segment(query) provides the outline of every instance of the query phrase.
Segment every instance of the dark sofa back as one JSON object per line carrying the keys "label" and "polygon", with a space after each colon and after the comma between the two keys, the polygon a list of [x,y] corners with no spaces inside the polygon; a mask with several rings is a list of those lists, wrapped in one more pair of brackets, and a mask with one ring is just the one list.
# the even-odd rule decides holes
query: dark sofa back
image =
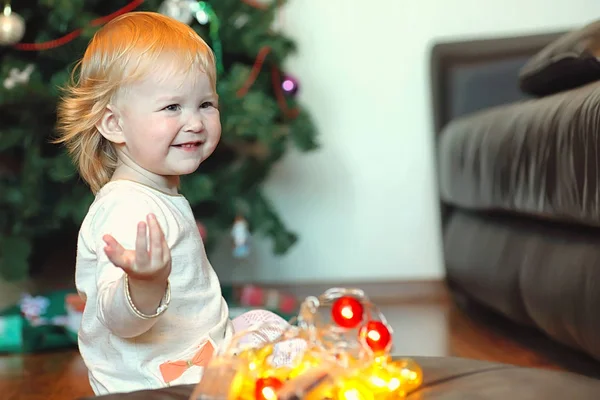
{"label": "dark sofa back", "polygon": [[484,39],[434,43],[430,53],[430,70],[434,131],[437,136],[448,122],[454,118],[479,110],[528,98],[519,88],[518,76],[520,68],[536,53],[563,34],[563,32],[544,34],[491,39]]}
{"label": "dark sofa back", "polygon": [[[457,117],[490,107],[513,102],[528,98],[519,88],[519,70],[531,57],[553,41],[562,36],[564,31],[546,34],[475,40],[438,42],[433,44],[430,53],[430,83],[436,154],[438,145],[438,136],[449,121]],[[440,201],[440,218],[443,228],[446,224],[451,207]]]}

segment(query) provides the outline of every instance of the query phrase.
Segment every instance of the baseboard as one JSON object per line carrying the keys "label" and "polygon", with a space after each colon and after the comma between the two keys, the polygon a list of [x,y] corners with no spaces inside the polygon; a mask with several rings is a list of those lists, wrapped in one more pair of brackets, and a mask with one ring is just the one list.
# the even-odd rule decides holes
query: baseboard
{"label": "baseboard", "polygon": [[373,301],[380,304],[393,303],[418,303],[448,301],[449,294],[446,283],[443,279],[436,280],[369,282],[358,282],[354,281],[350,282],[328,282],[302,283],[294,285],[288,284],[259,284],[261,287],[280,290],[293,294],[302,299],[308,296],[316,296],[321,294],[330,288],[335,287],[357,288],[362,289],[369,298]]}

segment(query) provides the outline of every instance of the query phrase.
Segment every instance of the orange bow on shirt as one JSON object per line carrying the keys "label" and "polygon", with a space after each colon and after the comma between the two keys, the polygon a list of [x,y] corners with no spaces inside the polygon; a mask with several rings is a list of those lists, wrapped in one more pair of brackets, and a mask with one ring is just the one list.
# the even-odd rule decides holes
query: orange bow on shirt
{"label": "orange bow on shirt", "polygon": [[214,351],[214,347],[210,341],[207,341],[191,359],[186,361],[184,360],[180,361],[166,362],[161,364],[159,368],[165,383],[169,383],[180,377],[186,370],[192,366],[206,366],[211,359]]}

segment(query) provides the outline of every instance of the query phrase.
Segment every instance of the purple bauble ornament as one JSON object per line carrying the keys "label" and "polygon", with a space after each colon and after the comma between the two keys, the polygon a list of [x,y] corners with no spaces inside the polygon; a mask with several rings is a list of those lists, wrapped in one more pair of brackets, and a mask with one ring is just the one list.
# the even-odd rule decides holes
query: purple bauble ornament
{"label": "purple bauble ornament", "polygon": [[299,85],[298,81],[294,78],[288,75],[286,75],[283,80],[281,85],[282,89],[286,95],[291,96],[295,96],[297,93],[299,89]]}

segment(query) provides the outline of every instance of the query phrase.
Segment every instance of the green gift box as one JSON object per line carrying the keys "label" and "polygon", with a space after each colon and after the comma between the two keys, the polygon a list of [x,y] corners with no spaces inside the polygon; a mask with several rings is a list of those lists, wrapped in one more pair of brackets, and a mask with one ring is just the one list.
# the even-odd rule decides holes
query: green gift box
{"label": "green gift box", "polygon": [[24,294],[18,303],[0,312],[0,353],[23,353],[38,352],[47,350],[77,347],[77,332],[78,326],[77,313],[69,312],[66,302],[67,297],[73,294],[72,290],[50,292],[43,295],[33,296],[29,294]]}
{"label": "green gift box", "polygon": [[[24,294],[18,303],[0,312],[0,353],[26,353],[65,348],[75,348],[77,344],[77,334],[84,305],[74,289],[69,290],[55,291],[41,295],[33,296],[29,294]],[[240,299],[240,291],[244,288],[231,285],[222,285],[223,295],[230,308],[231,317],[233,318],[245,312],[258,308],[264,308],[276,313],[286,320],[290,320],[295,314],[289,312],[284,312],[276,307],[258,307],[250,306]]]}

